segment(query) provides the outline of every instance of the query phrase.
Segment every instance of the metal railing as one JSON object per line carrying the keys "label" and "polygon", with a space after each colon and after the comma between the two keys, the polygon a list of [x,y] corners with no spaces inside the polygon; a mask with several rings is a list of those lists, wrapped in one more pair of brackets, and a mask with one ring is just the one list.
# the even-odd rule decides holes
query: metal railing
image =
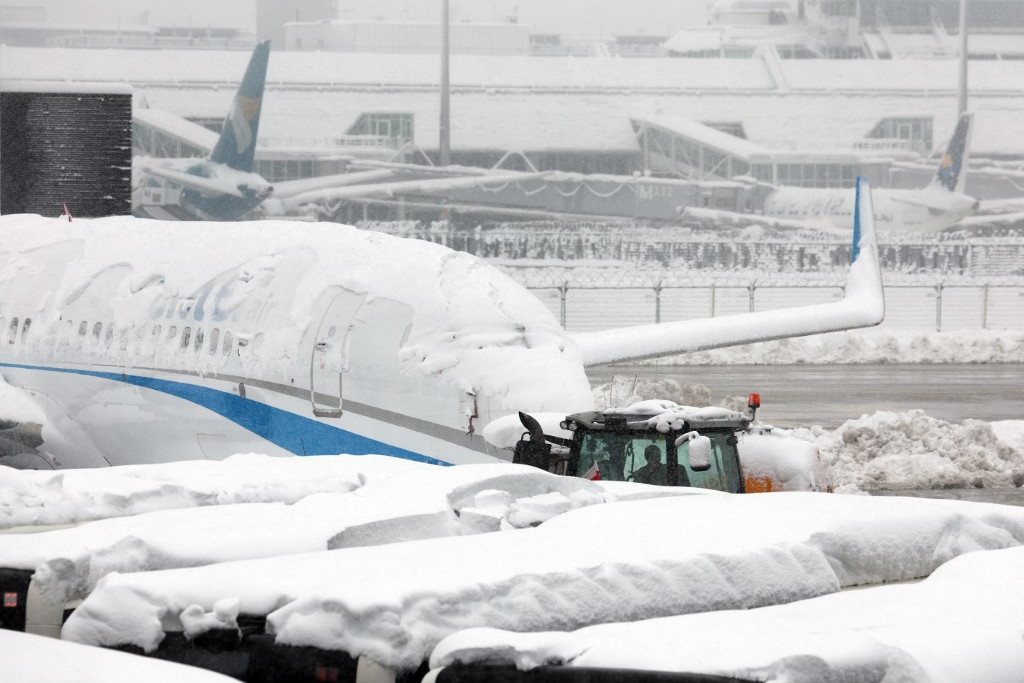
{"label": "metal railing", "polygon": [[[665,283],[606,285],[573,283],[567,280],[559,284],[543,285],[524,283],[557,317],[564,329],[581,331],[720,316],[746,312],[777,310],[795,306],[830,302],[843,298],[843,285],[819,284],[764,284],[753,281],[743,284],[682,285]],[[885,287],[887,312],[883,327],[947,330],[962,329],[989,329],[1024,330],[1024,285],[984,284],[948,284],[941,282],[927,285],[889,285]]]}

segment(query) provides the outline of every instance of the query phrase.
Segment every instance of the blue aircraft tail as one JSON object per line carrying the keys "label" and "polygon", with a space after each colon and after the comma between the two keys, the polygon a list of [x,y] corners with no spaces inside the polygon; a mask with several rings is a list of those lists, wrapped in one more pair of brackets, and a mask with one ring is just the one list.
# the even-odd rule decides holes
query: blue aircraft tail
{"label": "blue aircraft tail", "polygon": [[969,153],[971,131],[973,115],[969,113],[963,113],[960,118],[953,135],[942,158],[936,175],[930,185],[940,187],[950,192],[963,193],[965,185]]}
{"label": "blue aircraft tail", "polygon": [[210,156],[212,162],[221,163],[238,170],[252,173],[267,67],[269,59],[270,41],[264,41],[255,48],[240,86],[224,124],[222,132]]}

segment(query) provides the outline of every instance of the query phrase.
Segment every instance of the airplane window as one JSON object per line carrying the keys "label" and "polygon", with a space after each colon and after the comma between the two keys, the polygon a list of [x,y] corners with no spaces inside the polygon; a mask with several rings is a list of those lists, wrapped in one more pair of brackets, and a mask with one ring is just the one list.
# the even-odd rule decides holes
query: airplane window
{"label": "airplane window", "polygon": [[105,348],[110,348],[114,335],[114,328],[113,323],[109,323],[107,327],[105,336],[104,340],[104,344]]}
{"label": "airplane window", "polygon": [[160,335],[162,330],[161,325],[158,324],[153,327],[152,336],[158,338]]}
{"label": "airplane window", "polygon": [[195,340],[194,345],[194,351],[199,352],[202,348],[205,336],[204,330],[202,328],[198,328],[196,332]]}
{"label": "airplane window", "polygon": [[233,348],[233,334],[229,331],[225,331],[224,339],[223,344],[223,355],[229,355]]}
{"label": "airplane window", "polygon": [[172,325],[168,330],[166,337],[167,341],[171,341],[176,338],[177,334],[177,327]]}
{"label": "airplane window", "polygon": [[98,322],[93,325],[92,336],[93,342],[98,343],[101,334],[102,328],[102,323]]}
{"label": "airplane window", "polygon": [[78,332],[79,336],[83,336],[87,335],[88,325],[87,321],[81,321]]}
{"label": "airplane window", "polygon": [[24,344],[29,329],[31,325],[31,318],[26,318],[24,321],[22,330],[21,335],[21,339]]}
{"label": "airplane window", "polygon": [[214,328],[211,330],[208,348],[208,352],[210,355],[214,355],[218,349],[219,335],[219,328]]}
{"label": "airplane window", "polygon": [[9,331],[9,335],[8,344],[14,344],[16,339],[17,331],[19,324],[19,318],[13,317],[11,320]]}
{"label": "airplane window", "polygon": [[191,336],[191,327],[184,327],[181,342],[181,348],[184,349],[188,348]]}

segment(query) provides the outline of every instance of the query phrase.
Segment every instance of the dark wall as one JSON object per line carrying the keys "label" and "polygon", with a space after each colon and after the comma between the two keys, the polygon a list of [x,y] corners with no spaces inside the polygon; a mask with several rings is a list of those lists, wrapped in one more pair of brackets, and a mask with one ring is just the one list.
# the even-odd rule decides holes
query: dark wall
{"label": "dark wall", "polygon": [[73,216],[94,217],[131,214],[131,94],[24,92],[1,92],[0,97],[0,214],[35,213],[48,216],[60,215],[65,202]]}

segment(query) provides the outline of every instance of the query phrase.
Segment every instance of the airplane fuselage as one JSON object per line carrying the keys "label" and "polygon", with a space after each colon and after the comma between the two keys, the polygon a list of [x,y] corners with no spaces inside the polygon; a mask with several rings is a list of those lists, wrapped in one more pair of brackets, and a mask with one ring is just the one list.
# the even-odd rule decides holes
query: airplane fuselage
{"label": "airplane fuselage", "polygon": [[[939,232],[952,226],[975,210],[978,203],[974,198],[961,194],[936,191],[892,190],[879,189],[873,192],[875,222],[879,231],[928,232]],[[854,199],[849,190],[783,187],[775,190],[766,198],[763,209],[764,215],[787,220],[826,221],[834,227],[846,230],[852,229],[854,221]]]}
{"label": "airplane fuselage", "polygon": [[478,433],[489,420],[519,409],[547,410],[593,404],[589,386],[574,347],[542,304],[504,276],[474,259],[427,243],[365,233],[344,226],[279,223],[160,223],[127,218],[69,222],[26,215],[0,218],[0,377],[29,394],[47,413],[43,448],[54,466],[71,467],[225,457],[238,451],[289,454],[373,453],[438,463],[493,462],[498,454]]}

